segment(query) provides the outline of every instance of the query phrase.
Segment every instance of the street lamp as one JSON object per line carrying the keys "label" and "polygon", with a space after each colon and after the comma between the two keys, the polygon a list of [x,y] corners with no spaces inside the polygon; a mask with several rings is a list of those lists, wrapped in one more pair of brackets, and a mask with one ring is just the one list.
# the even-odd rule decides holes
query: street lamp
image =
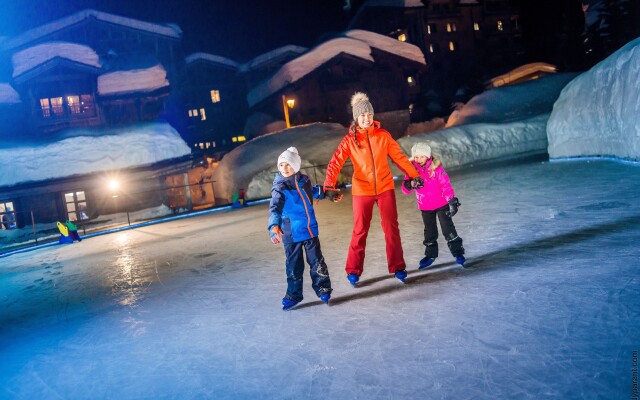
{"label": "street lamp", "polygon": [[295,104],[295,100],[293,99],[286,99],[285,95],[282,95],[282,100],[285,119],[287,129],[291,127],[288,108],[289,109],[290,107],[292,110]]}

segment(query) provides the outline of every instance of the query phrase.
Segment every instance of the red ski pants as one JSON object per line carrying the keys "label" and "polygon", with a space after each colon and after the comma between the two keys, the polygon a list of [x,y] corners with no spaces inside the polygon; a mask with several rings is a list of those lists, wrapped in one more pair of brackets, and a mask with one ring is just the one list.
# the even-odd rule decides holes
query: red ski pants
{"label": "red ski pants", "polygon": [[355,274],[359,276],[362,274],[364,265],[366,241],[372,217],[373,207],[377,202],[381,218],[381,224],[385,237],[388,268],[389,273],[394,273],[398,271],[406,269],[398,224],[398,218],[395,194],[395,190],[389,190],[374,196],[352,196],[354,223],[353,231],[345,268],[347,274]]}

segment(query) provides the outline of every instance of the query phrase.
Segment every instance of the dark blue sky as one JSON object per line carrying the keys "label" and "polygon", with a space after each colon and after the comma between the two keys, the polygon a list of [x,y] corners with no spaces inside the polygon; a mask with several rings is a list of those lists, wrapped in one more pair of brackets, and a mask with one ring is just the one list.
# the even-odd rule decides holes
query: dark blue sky
{"label": "dark blue sky", "polygon": [[[173,22],[178,24],[184,32],[184,44],[186,53],[202,51],[224,56],[239,62],[244,62],[262,53],[283,45],[292,44],[308,47],[314,46],[331,34],[345,30],[353,12],[344,11],[345,0],[48,0],[0,0],[0,35],[11,35],[87,8],[98,10],[151,22]],[[532,60],[553,62],[558,53],[557,44],[561,35],[566,35],[567,25],[572,25],[571,30],[579,29],[582,21],[581,0],[510,0],[521,5],[524,39]],[[364,0],[352,0],[353,5],[359,5]]]}
{"label": "dark blue sky", "polygon": [[87,8],[98,10],[151,22],[173,22],[178,24],[184,32],[184,45],[187,53],[198,51],[210,52],[242,62],[281,45],[292,44],[308,47],[315,45],[324,32],[339,32],[346,28],[349,15],[343,11],[344,0],[147,0],[0,0],[0,35],[11,35]]}

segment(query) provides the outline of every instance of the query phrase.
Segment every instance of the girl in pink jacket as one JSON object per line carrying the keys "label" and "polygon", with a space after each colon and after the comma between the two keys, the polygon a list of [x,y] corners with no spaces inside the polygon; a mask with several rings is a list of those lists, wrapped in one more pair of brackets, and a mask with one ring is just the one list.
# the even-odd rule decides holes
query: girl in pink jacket
{"label": "girl in pink jacket", "polygon": [[465,259],[464,254],[463,241],[457,234],[452,218],[456,213],[460,204],[454,192],[447,174],[441,165],[434,170],[428,169],[433,161],[430,145],[424,143],[417,143],[412,147],[410,160],[419,172],[424,181],[424,187],[416,189],[412,179],[406,175],[402,187],[403,194],[409,194],[415,190],[418,207],[421,211],[424,224],[424,233],[425,257],[420,261],[419,269],[430,267],[438,256],[438,232],[436,220],[436,215],[439,220],[441,229],[451,253],[455,257],[458,264],[464,266]]}

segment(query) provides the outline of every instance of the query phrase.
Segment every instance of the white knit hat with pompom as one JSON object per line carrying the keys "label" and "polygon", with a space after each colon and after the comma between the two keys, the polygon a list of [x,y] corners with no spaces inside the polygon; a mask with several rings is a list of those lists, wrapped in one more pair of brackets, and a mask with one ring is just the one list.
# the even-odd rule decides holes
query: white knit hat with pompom
{"label": "white knit hat with pompom", "polygon": [[354,121],[357,121],[358,116],[368,111],[370,114],[374,114],[374,111],[372,105],[369,100],[368,96],[364,93],[360,92],[356,92],[352,97],[350,103],[352,108],[353,116]]}
{"label": "white knit hat with pompom", "polygon": [[293,169],[296,173],[300,170],[301,164],[301,158],[298,153],[298,150],[294,147],[290,147],[282,153],[279,157],[277,163],[277,167],[280,163],[284,162],[288,163]]}

